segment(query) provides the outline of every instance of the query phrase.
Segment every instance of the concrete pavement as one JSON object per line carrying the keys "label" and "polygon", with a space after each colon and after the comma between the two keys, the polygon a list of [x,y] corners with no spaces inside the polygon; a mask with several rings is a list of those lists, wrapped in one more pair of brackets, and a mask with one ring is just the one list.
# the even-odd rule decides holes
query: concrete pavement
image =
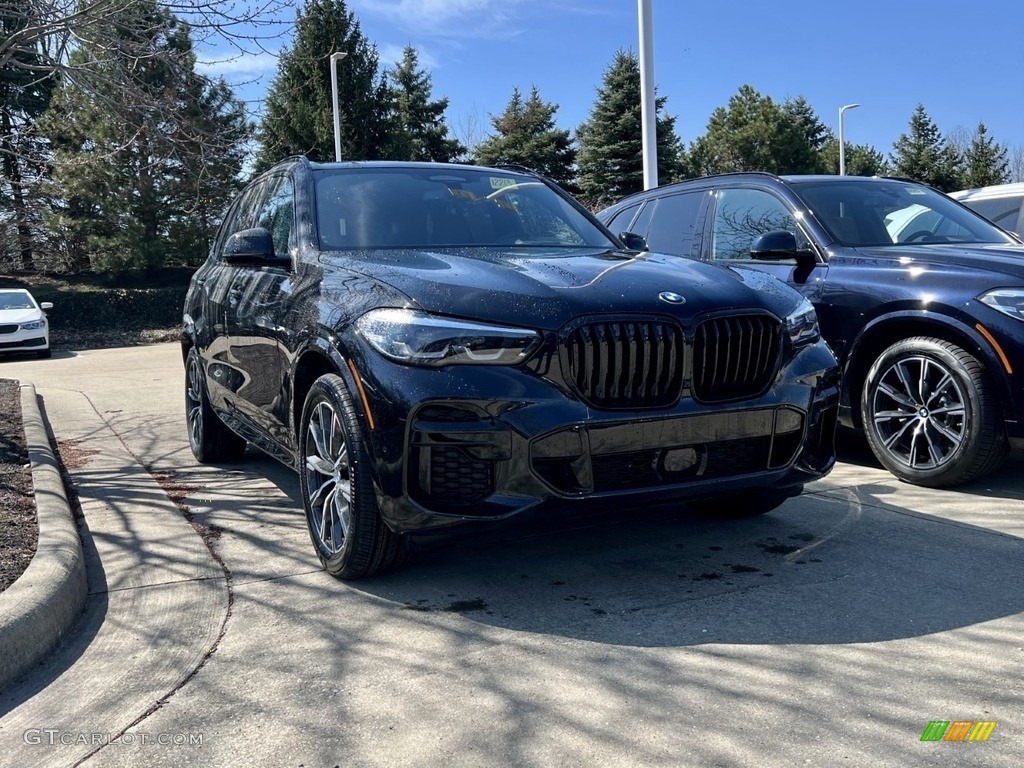
{"label": "concrete pavement", "polygon": [[[721,523],[691,518],[673,509],[624,510],[618,518],[581,520],[553,531],[527,530],[496,544],[456,546],[420,557],[400,573],[347,586],[320,572],[304,528],[294,475],[258,453],[222,468],[195,466],[185,445],[179,350],[166,346],[93,352],[79,358],[0,364],[0,375],[35,380],[59,437],[100,452],[73,471],[89,524],[90,569],[107,583],[91,583],[84,623],[44,669],[0,698],[0,765],[68,765],[92,753],[85,765],[526,766],[1019,765],[1022,752],[1024,635],[1024,492],[1017,465],[971,488],[944,492],[901,485],[854,449],[834,474],[765,518]],[[992,737],[985,743],[920,742],[924,727],[935,720],[997,720]],[[152,477],[177,488],[230,571],[231,581]],[[72,738],[125,734],[111,745],[51,744],[33,728]]]}

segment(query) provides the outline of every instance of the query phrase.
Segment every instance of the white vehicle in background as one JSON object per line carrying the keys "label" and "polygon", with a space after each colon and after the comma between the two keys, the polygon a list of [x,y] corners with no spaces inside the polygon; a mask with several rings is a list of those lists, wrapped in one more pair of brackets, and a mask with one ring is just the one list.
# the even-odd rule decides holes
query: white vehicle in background
{"label": "white vehicle in background", "polygon": [[50,357],[49,326],[45,311],[52,308],[52,303],[48,302],[37,303],[30,293],[23,289],[0,289],[0,353],[21,352],[35,352],[40,359]]}
{"label": "white vehicle in background", "polygon": [[950,193],[949,196],[965,205],[1003,229],[1019,236],[1024,236],[1024,183],[1012,183],[959,191]]}

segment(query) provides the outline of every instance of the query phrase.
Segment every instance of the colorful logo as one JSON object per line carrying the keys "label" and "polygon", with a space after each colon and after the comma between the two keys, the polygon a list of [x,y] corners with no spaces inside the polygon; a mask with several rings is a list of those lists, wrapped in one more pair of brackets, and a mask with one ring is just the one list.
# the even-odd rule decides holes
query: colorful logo
{"label": "colorful logo", "polygon": [[920,741],[987,741],[997,725],[997,721],[930,721],[921,737]]}

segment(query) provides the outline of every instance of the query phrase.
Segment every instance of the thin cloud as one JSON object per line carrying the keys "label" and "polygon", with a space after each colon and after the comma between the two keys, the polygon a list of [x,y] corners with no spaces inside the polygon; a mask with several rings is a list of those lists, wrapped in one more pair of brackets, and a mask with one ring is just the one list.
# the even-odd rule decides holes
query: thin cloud
{"label": "thin cloud", "polygon": [[377,16],[395,24],[405,31],[427,36],[452,39],[469,38],[503,39],[516,36],[523,31],[518,25],[519,10],[527,0],[354,0],[352,4],[362,12]]}
{"label": "thin cloud", "polygon": [[[378,50],[380,61],[382,65],[390,67],[402,61],[404,54],[405,45],[399,45],[388,43],[379,45]],[[437,69],[441,66],[439,59],[428,51],[415,45],[419,66],[428,72]]]}
{"label": "thin cloud", "polygon": [[210,58],[196,62],[197,68],[208,75],[217,76],[251,75],[256,76],[276,71],[279,59],[279,55],[272,53],[261,53],[259,54],[249,54],[231,55],[222,59]]}

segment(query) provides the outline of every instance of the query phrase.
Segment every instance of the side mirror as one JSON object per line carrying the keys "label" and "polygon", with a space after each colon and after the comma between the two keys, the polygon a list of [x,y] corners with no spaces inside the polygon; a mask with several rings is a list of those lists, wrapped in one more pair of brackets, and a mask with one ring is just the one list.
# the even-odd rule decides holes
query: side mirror
{"label": "side mirror", "polygon": [[628,250],[644,252],[650,250],[644,237],[636,233],[627,231],[623,231],[617,235]]}
{"label": "side mirror", "polygon": [[45,310],[49,310],[53,308],[53,303],[51,302],[41,302],[40,304],[40,308],[45,311]]}
{"label": "side mirror", "polygon": [[227,239],[223,249],[223,259],[229,263],[247,263],[276,260],[273,241],[269,231],[262,227],[257,227],[240,231],[233,234]]}
{"label": "side mirror", "polygon": [[809,270],[815,266],[816,260],[813,251],[798,249],[796,237],[792,232],[784,230],[774,230],[759,235],[753,242],[750,252],[752,258],[756,260],[775,261],[795,260],[799,268]]}

